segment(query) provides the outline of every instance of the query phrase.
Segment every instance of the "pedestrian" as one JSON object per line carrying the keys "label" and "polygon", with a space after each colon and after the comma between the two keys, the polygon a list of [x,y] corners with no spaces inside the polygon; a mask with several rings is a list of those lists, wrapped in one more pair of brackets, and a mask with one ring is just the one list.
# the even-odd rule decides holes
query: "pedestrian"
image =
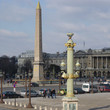
{"label": "pedestrian", "polygon": [[53,100],[53,90],[51,90],[50,95]]}
{"label": "pedestrian", "polygon": [[54,88],[52,91],[52,97],[55,98],[56,98],[56,92]]}
{"label": "pedestrian", "polygon": [[48,98],[50,98],[51,94],[51,90],[49,89],[48,88],[47,93]]}
{"label": "pedestrian", "polygon": [[46,90],[44,88],[43,94],[43,98],[46,98]]}

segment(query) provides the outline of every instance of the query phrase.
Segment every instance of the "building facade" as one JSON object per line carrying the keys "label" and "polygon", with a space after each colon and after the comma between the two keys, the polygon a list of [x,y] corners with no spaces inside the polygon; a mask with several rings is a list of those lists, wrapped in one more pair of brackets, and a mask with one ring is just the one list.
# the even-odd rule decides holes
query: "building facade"
{"label": "building facade", "polygon": [[[104,49],[96,50],[89,49],[87,50],[82,50],[74,51],[74,72],[75,70],[75,65],[78,59],[80,64],[81,65],[80,70],[79,76],[82,77],[103,77],[110,78],[110,48],[102,48]],[[60,67],[60,65],[62,61],[63,60],[66,64],[66,59],[67,55],[66,52],[61,53],[57,52],[56,54],[44,53],[43,53],[44,69],[44,74],[46,74],[48,67],[53,64],[54,65],[56,65]],[[24,62],[26,59],[30,59],[32,63],[34,60],[34,51],[28,51],[26,52],[25,52],[20,55],[19,54],[18,63],[18,67],[22,66]],[[65,69],[66,71],[66,66]]]}

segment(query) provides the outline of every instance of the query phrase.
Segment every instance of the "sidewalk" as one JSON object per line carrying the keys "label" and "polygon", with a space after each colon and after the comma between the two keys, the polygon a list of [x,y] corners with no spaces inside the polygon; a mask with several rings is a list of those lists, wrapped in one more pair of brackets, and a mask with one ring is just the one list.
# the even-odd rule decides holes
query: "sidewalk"
{"label": "sidewalk", "polygon": [[[110,110],[110,93],[97,93],[93,94],[84,94],[76,95],[76,96],[79,100],[78,106],[79,104],[79,109],[77,110]],[[58,110],[62,110],[62,100],[63,96],[57,96],[57,97],[58,98],[54,99],[49,98],[51,99],[45,98],[47,99],[40,97],[36,97],[31,99],[33,107],[35,104],[38,108],[40,106],[45,107],[45,106],[49,108],[52,107],[53,108],[58,108]],[[28,104],[28,98],[22,98],[20,99],[21,98],[15,100],[19,103],[21,102],[27,104]],[[18,110],[30,110],[26,108],[23,108],[17,107]],[[6,99],[3,101],[10,101],[14,102],[14,99]],[[7,107],[9,107],[9,105],[5,105],[3,104],[2,106]],[[14,108],[11,106],[14,110],[15,108],[14,106]],[[33,110],[35,109],[30,109]],[[51,109],[47,109],[49,110]],[[1,103],[0,105],[1,106]]]}

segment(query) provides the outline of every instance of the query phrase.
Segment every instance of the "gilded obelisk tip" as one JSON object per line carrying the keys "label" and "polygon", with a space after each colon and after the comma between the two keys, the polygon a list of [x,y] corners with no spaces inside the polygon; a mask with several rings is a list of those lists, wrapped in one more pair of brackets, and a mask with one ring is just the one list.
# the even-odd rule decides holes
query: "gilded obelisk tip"
{"label": "gilded obelisk tip", "polygon": [[37,8],[35,9],[41,9],[40,2],[38,0]]}

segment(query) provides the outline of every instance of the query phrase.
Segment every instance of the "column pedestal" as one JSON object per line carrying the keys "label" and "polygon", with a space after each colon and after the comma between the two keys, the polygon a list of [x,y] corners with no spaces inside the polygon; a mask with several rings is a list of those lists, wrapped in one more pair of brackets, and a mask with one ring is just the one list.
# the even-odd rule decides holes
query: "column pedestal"
{"label": "column pedestal", "polygon": [[77,97],[65,97],[62,99],[63,103],[63,110],[78,110],[78,101]]}

